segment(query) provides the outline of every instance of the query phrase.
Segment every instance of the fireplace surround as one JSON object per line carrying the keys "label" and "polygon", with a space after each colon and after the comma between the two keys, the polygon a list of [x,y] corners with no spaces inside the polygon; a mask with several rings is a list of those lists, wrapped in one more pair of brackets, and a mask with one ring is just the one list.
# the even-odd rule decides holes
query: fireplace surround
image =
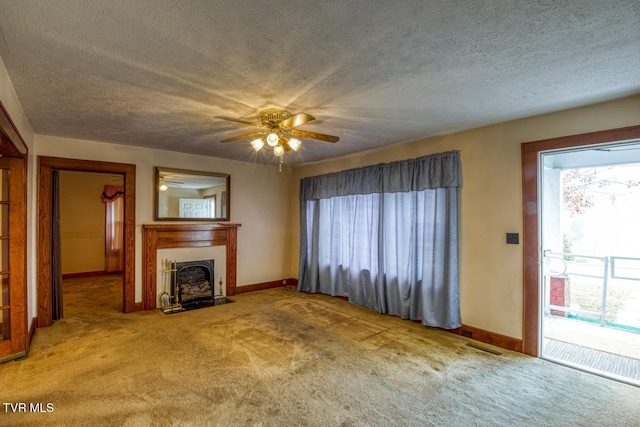
{"label": "fireplace surround", "polygon": [[142,300],[144,310],[152,310],[157,308],[158,304],[157,284],[158,266],[158,249],[177,248],[192,248],[218,246],[222,245],[226,246],[226,279],[225,284],[226,296],[236,295],[237,236],[237,229],[241,224],[221,223],[211,223],[209,224],[146,224],[142,225],[143,237],[143,277]]}

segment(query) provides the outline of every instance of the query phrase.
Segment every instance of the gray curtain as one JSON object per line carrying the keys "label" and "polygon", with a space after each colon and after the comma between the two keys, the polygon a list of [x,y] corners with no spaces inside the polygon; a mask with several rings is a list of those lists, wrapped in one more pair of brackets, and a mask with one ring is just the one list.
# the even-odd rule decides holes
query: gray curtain
{"label": "gray curtain", "polygon": [[301,229],[300,262],[298,287],[300,291],[348,297],[350,303],[366,306],[376,311],[419,321],[426,325],[450,329],[460,327],[458,276],[457,220],[457,206],[459,179],[459,160],[457,150],[409,160],[371,166],[303,179],[300,187]]}

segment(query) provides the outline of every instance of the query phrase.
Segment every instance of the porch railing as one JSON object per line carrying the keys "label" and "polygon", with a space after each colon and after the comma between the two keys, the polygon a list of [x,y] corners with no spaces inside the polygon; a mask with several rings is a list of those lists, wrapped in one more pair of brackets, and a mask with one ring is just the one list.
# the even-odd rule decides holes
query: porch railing
{"label": "porch railing", "polygon": [[[547,250],[543,252],[545,262],[544,276],[548,277],[565,278],[575,276],[602,279],[602,299],[600,312],[579,309],[551,304],[549,300],[545,297],[545,312],[551,310],[597,317],[601,326],[606,326],[606,316],[608,287],[612,279],[640,281],[640,268],[629,267],[628,263],[640,262],[640,258],[613,256],[602,257],[570,253],[560,253]],[[598,263],[596,265],[583,262],[574,262],[575,258]],[[600,270],[599,275],[594,272]],[[634,272],[639,273],[634,277]]]}

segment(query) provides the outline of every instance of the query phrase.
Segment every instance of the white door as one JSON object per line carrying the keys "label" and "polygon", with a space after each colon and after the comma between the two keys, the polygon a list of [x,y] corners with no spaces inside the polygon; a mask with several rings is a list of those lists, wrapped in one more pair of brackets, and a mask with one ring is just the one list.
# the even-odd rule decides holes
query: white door
{"label": "white door", "polygon": [[179,217],[184,218],[210,218],[211,216],[209,210],[210,203],[205,199],[193,199],[179,198]]}

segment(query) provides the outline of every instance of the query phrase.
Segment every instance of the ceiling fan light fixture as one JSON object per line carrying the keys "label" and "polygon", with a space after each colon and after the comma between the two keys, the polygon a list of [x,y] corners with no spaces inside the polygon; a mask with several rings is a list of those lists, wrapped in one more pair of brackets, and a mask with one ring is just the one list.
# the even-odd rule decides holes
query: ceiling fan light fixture
{"label": "ceiling fan light fixture", "polygon": [[301,145],[301,141],[295,138],[290,138],[287,143],[290,148],[294,151],[298,151]]}
{"label": "ceiling fan light fixture", "polygon": [[278,161],[280,171],[284,160],[284,156],[287,151],[299,151],[302,145],[301,138],[307,138],[333,143],[340,141],[338,136],[303,130],[297,128],[314,120],[312,115],[302,112],[292,115],[289,111],[278,109],[269,109],[261,111],[258,115],[257,121],[251,121],[228,117],[216,116],[216,118],[248,125],[260,128],[260,130],[228,138],[219,142],[226,143],[242,140],[249,140],[253,149],[257,152],[267,145],[272,148],[274,155]]}
{"label": "ceiling fan light fixture", "polygon": [[276,132],[272,132],[268,134],[266,139],[268,144],[273,147],[277,146],[279,142],[279,137],[277,133]]}
{"label": "ceiling fan light fixture", "polygon": [[251,144],[254,150],[257,152],[265,145],[264,140],[263,142],[262,138],[257,138],[251,142]]}

